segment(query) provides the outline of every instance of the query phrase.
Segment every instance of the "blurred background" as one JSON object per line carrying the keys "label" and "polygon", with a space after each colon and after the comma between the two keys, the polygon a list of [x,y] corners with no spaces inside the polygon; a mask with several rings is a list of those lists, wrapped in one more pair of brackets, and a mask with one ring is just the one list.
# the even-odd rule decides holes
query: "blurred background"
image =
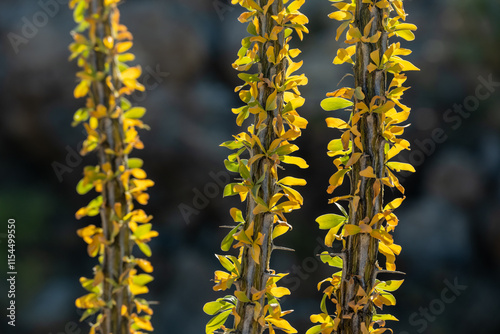
{"label": "blurred background", "polygon": [[[414,150],[401,155],[401,160],[414,163],[417,173],[403,176],[407,199],[396,212],[400,220],[394,239],[404,248],[397,260],[398,269],[407,273],[404,285],[395,293],[398,306],[384,309],[401,320],[388,325],[398,334],[429,333],[500,333],[500,318],[496,316],[500,294],[500,130],[500,3],[496,0],[405,0],[408,22],[417,24],[416,41],[401,43],[415,52],[407,58],[422,70],[408,73],[410,87],[402,102],[412,107],[411,126],[404,135]],[[236,20],[242,10],[227,0],[127,0],[121,5],[122,21],[136,37],[132,51],[145,72],[141,81],[148,89],[131,97],[132,103],[148,108],[145,121],[152,129],[141,133],[146,149],[133,154],[145,160],[145,169],[155,182],[146,211],[154,216],[154,224],[161,236],[151,241],[155,280],[150,285],[149,299],[158,301],[153,319],[155,333],[203,333],[209,317],[202,312],[203,304],[225,295],[212,290],[213,271],[220,266],[213,253],[221,253],[219,245],[226,232],[217,227],[232,222],[228,211],[232,206],[242,207],[237,198],[222,198],[222,188],[213,178],[227,179],[223,162],[229,151],[218,146],[238,131],[231,108],[242,106],[233,89],[241,83],[231,66],[247,28]],[[68,61],[71,28],[75,27],[66,0],[0,1],[0,268],[6,273],[6,248],[7,218],[16,218],[17,290],[17,327],[6,327],[6,274],[1,274],[1,333],[37,334],[86,333],[89,325],[77,322],[81,313],[74,307],[74,300],[85,293],[77,279],[90,275],[97,260],[88,258],[84,242],[75,234],[77,229],[99,220],[90,217],[77,222],[73,214],[93,197],[77,195],[75,188],[85,166],[96,162],[94,155],[79,159],[75,154],[84,138],[83,127],[71,128],[72,114],[85,102],[73,98],[76,64]],[[337,209],[328,205],[327,183],[335,168],[326,154],[326,144],[340,133],[326,127],[324,120],[329,115],[318,106],[327,92],[335,90],[342,77],[352,69],[348,66],[333,66],[332,61],[341,44],[333,40],[338,23],[327,18],[332,8],[327,0],[308,0],[302,11],[310,18],[309,33],[302,42],[295,37],[292,45],[301,49],[309,85],[301,89],[307,103],[299,111],[310,123],[297,143],[310,168],[305,170],[289,167],[283,174],[306,178],[308,183],[301,191],[305,199],[304,208],[287,216],[294,229],[279,240],[280,245],[295,248],[295,253],[275,252],[271,266],[279,272],[292,272],[284,282],[294,293],[282,301],[283,308],[296,310],[286,318],[303,334],[311,325],[309,315],[319,312],[320,295],[315,284],[331,274],[331,268],[316,259],[325,233],[319,230],[314,218]],[[337,195],[348,192],[347,187],[336,191]],[[182,216],[180,208],[192,208]],[[342,83],[348,85],[353,81],[349,77]]]}

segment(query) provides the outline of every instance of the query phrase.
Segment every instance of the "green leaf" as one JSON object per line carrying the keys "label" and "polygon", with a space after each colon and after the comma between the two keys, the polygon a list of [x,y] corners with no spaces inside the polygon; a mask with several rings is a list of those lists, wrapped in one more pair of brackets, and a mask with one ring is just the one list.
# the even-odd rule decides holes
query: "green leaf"
{"label": "green leaf", "polygon": [[250,22],[248,26],[247,27],[247,32],[252,35],[256,36],[258,35],[255,25],[254,26],[253,22]]}
{"label": "green leaf", "polygon": [[206,314],[210,315],[214,315],[220,311],[224,306],[224,304],[219,301],[212,301],[214,302],[209,302],[204,305],[203,310]]}
{"label": "green leaf", "polygon": [[73,118],[72,126],[75,126],[82,122],[86,121],[90,118],[89,117],[88,109],[84,108],[81,108],[77,110],[74,115]]}
{"label": "green leaf", "polygon": [[146,109],[143,107],[133,107],[123,114],[125,118],[134,119],[139,119],[139,118],[143,117],[146,112]]}
{"label": "green leaf", "polygon": [[352,106],[354,103],[352,101],[345,99],[337,97],[330,97],[332,98],[327,98],[322,101],[321,103],[321,107],[326,111],[332,111],[346,108]]}
{"label": "green leaf", "polygon": [[250,170],[249,169],[243,162],[244,161],[240,161],[239,168],[238,170],[241,176],[245,179],[249,179],[251,178],[250,174]]}
{"label": "green leaf", "polygon": [[333,228],[345,222],[346,221],[346,217],[334,214],[326,214],[317,218],[316,221],[319,225],[319,229],[325,230]]}
{"label": "green leaf", "polygon": [[94,315],[96,313],[101,309],[99,308],[90,308],[92,309],[87,309],[82,315],[79,321],[81,322],[83,321],[90,316]]}
{"label": "green leaf", "polygon": [[365,94],[363,92],[361,87],[356,87],[354,94],[355,97],[359,100],[364,100],[365,98]]}
{"label": "green leaf", "polygon": [[136,240],[136,243],[141,251],[148,257],[150,257],[152,254],[152,252],[148,244],[145,243],[138,240]]}
{"label": "green leaf", "polygon": [[232,311],[230,309],[219,314],[213,318],[207,323],[206,328],[206,334],[211,334],[216,330],[220,328],[226,321],[229,315]]}
{"label": "green leaf", "polygon": [[241,74],[238,74],[238,77],[242,80],[246,82],[255,82],[259,81],[259,75],[257,74],[239,73]]}
{"label": "green leaf", "polygon": [[151,223],[147,223],[149,224],[144,224],[137,227],[133,234],[138,238],[140,239],[143,236],[151,231],[152,225]]}
{"label": "green leaf", "polygon": [[328,254],[326,251],[321,253],[320,258],[322,262],[331,266],[334,267],[342,269],[343,267],[343,260],[339,257],[337,256],[333,257]]}
{"label": "green leaf", "polygon": [[333,204],[335,204],[346,218],[346,219],[348,218],[348,214],[346,210],[345,210],[343,206],[336,202]]}
{"label": "green leaf", "polygon": [[344,150],[342,140],[340,139],[335,139],[330,141],[327,148],[329,151],[336,152],[342,151]]}
{"label": "green leaf", "polygon": [[328,312],[326,306],[326,300],[328,296],[325,294],[324,293],[322,300],[320,304],[320,308],[323,313],[328,314]]}
{"label": "green leaf", "polygon": [[250,302],[250,300],[243,291],[235,291],[234,293],[238,300],[242,302]]}
{"label": "green leaf", "polygon": [[131,169],[138,168],[142,168],[143,164],[143,160],[139,158],[129,158],[128,161],[128,167]]}
{"label": "green leaf", "polygon": [[241,142],[237,141],[227,141],[223,143],[219,146],[225,147],[231,149],[239,149],[243,147],[245,145]]}
{"label": "green leaf", "polygon": [[228,252],[231,247],[233,243],[234,240],[233,236],[237,231],[239,228],[239,227],[243,225],[243,223],[240,223],[240,224],[231,230],[226,236],[223,240],[221,244],[221,248],[222,250]]}
{"label": "green leaf", "polygon": [[85,18],[84,13],[85,15],[85,6],[86,2],[84,1],[79,1],[75,8],[73,12],[73,17],[75,22],[78,23],[82,22]]}
{"label": "green leaf", "polygon": [[140,274],[135,276],[134,276],[132,280],[134,284],[141,286],[143,286],[147,284],[152,281],[154,280],[153,276],[146,274]]}
{"label": "green leaf", "polygon": [[227,160],[225,160],[224,163],[225,166],[228,171],[237,173],[239,170],[239,166],[238,162],[234,162]]}
{"label": "green leaf", "polygon": [[232,309],[235,305],[237,301],[235,297],[233,296],[225,296],[224,298],[220,298],[215,301],[206,303],[203,308],[203,310],[206,314],[210,315],[214,315],[219,312],[229,309]]}
{"label": "green leaf", "polygon": [[97,197],[90,202],[87,207],[87,216],[91,217],[94,216],[98,215],[100,213],[100,209],[103,202],[103,199],[101,195]]}
{"label": "green leaf", "polygon": [[322,331],[322,325],[317,325],[315,326],[314,326],[308,330],[307,330],[306,334],[314,334],[321,333]]}
{"label": "green leaf", "polygon": [[238,194],[237,192],[234,192],[233,187],[239,183],[230,183],[225,186],[223,194],[223,197],[232,196]]}
{"label": "green leaf", "polygon": [[77,185],[76,190],[78,194],[83,195],[87,193],[94,188],[94,184],[92,183],[91,182],[84,185],[84,179],[81,179]]}
{"label": "green leaf", "polygon": [[223,267],[227,270],[231,272],[235,272],[235,266],[224,256],[215,254],[215,255]]}
{"label": "green leaf", "polygon": [[121,97],[121,106],[122,110],[126,111],[132,107],[132,105],[130,101],[126,98],[125,97]]}
{"label": "green leaf", "polygon": [[391,291],[391,292],[395,291],[401,286],[404,281],[405,280],[392,280],[388,281],[379,283],[376,287],[377,290],[387,291]]}

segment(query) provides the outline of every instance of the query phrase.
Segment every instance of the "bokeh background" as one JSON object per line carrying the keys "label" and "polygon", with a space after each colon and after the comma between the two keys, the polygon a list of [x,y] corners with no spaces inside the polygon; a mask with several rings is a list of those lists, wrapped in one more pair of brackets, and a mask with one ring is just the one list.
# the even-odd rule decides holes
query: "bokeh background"
{"label": "bokeh background", "polygon": [[[403,101],[412,107],[411,126],[405,133],[415,152],[402,154],[402,159],[413,161],[418,173],[403,176],[408,198],[397,213],[401,221],[394,238],[404,248],[397,260],[398,269],[407,273],[405,285],[396,293],[398,306],[385,309],[401,320],[390,325],[397,334],[430,333],[500,333],[499,305],[500,217],[500,84],[492,85],[489,97],[479,100],[474,96],[487,93],[481,80],[500,82],[500,3],[496,0],[407,0],[408,21],[418,25],[415,42],[401,42],[415,52],[408,58],[422,70],[408,73],[410,89]],[[213,254],[221,252],[218,245],[227,231],[217,227],[230,222],[229,208],[241,205],[236,198],[222,199],[222,188],[216,185],[209,173],[225,175],[223,161],[228,151],[218,146],[238,131],[231,108],[242,106],[233,90],[240,82],[231,66],[246,28],[236,20],[242,9],[229,5],[229,0],[127,0],[121,6],[122,20],[135,36],[134,52],[147,75],[148,91],[132,96],[133,103],[147,107],[146,121],[152,130],[141,134],[147,149],[134,153],[145,161],[145,170],[156,183],[147,210],[161,236],[152,242],[155,271],[149,299],[158,301],[153,321],[157,333],[202,333],[209,317],[202,312],[203,303],[225,295],[212,290],[211,277],[219,265]],[[88,258],[83,241],[76,236],[76,229],[98,221],[92,218],[76,221],[73,213],[92,197],[78,196],[74,190],[85,165],[95,163],[94,155],[68,167],[72,170],[58,176],[53,167],[55,162],[65,165],[68,153],[77,150],[84,137],[82,127],[71,128],[72,113],[84,103],[73,98],[76,65],[67,61],[73,19],[66,0],[51,1],[1,0],[0,11],[0,246],[2,333],[58,334],[88,332],[88,324],[78,322],[80,313],[74,306],[74,300],[85,293],[77,279],[90,275],[95,259]],[[326,113],[318,106],[326,92],[335,90],[341,78],[352,70],[347,66],[333,66],[332,61],[340,44],[333,40],[338,23],[327,18],[332,8],[327,0],[308,0],[302,11],[310,18],[309,33],[302,43],[295,37],[293,45],[302,48],[303,70],[309,78],[309,85],[301,89],[307,102],[299,112],[311,122],[298,141],[299,153],[311,165],[307,171],[288,167],[286,174],[306,178],[309,184],[301,190],[305,200],[304,208],[287,216],[294,229],[280,240],[282,245],[296,249],[295,253],[275,252],[271,263],[277,271],[293,271],[285,285],[294,290],[292,296],[283,299],[283,308],[296,310],[286,318],[303,334],[310,326],[309,315],[319,312],[320,293],[315,284],[331,274],[330,268],[314,257],[324,235],[315,222],[317,216],[336,210],[327,204],[326,185],[335,168],[326,154],[326,144],[339,134],[325,126]],[[6,225],[10,216],[17,220],[17,327],[6,327]],[[450,304],[441,302],[443,289],[455,282],[464,287]],[[201,208],[187,218],[182,216],[178,205],[192,206],[195,199]],[[466,102],[472,111],[461,115],[449,110]],[[195,198],[196,190],[208,196],[205,201]],[[25,28],[36,22],[35,31]],[[14,34],[22,38],[13,43]]]}

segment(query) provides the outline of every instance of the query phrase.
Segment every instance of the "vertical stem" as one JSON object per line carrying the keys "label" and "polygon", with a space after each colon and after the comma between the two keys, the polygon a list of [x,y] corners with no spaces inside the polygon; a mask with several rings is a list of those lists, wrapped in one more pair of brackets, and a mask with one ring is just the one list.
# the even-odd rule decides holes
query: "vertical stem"
{"label": "vertical stem", "polygon": [[[120,204],[125,215],[129,213],[129,209],[131,205],[131,200],[119,178],[113,177],[104,182],[102,191],[103,203],[101,210],[101,219],[104,236],[108,243],[105,247],[103,259],[103,272],[104,276],[103,299],[107,305],[103,311],[104,319],[101,328],[103,334],[113,333],[122,334],[130,334],[130,323],[128,318],[121,313],[122,307],[132,310],[132,304],[131,295],[126,285],[120,290],[116,291],[111,282],[118,283],[128,268],[128,264],[123,261],[124,257],[131,257],[131,246],[129,242],[129,229],[126,223],[119,226],[119,232],[117,236],[113,235],[115,220],[113,218],[115,205]],[[94,103],[104,105],[107,110],[107,116],[99,121],[98,129],[103,139],[98,148],[99,163],[101,167],[108,165],[113,176],[119,171],[120,166],[127,166],[127,154],[110,154],[105,152],[109,149],[113,152],[123,152],[125,145],[125,139],[123,131],[123,117],[115,118],[110,117],[116,108],[115,100],[117,93],[111,90],[106,83],[106,76],[111,76],[111,80],[119,90],[115,60],[95,47],[95,70],[106,74],[100,82],[95,82],[92,87]],[[95,0],[92,4],[99,21],[96,25],[96,41],[108,36],[115,37],[111,28],[111,16],[116,8],[105,11],[104,0]]]}
{"label": "vertical stem", "polygon": [[[340,304],[342,308],[340,317],[339,334],[362,333],[361,327],[369,328],[375,308],[370,300],[362,309],[355,313],[349,318],[344,317],[354,312],[348,304],[352,302],[357,303],[362,297],[357,295],[360,286],[368,295],[374,287],[376,275],[376,265],[379,241],[366,233],[360,233],[353,236],[347,237],[342,281],[340,289]],[[358,129],[361,134],[361,141],[364,152],[353,144],[353,153],[363,153],[359,161],[353,165],[351,180],[351,195],[361,197],[356,209],[351,201],[349,216],[349,224],[359,225],[361,221],[367,218],[369,222],[374,216],[382,211],[383,185],[376,199],[374,192],[375,178],[361,177],[359,173],[368,167],[372,167],[377,179],[383,178],[385,174],[384,153],[383,120],[379,114],[369,112],[363,115],[358,124]],[[366,69],[370,62],[370,53],[379,49],[381,56],[388,49],[387,34],[383,26],[384,10],[370,4],[362,3],[362,0],[356,0],[356,8],[355,25],[361,32],[373,18],[370,37],[380,31],[382,35],[377,43],[370,43],[358,42],[356,49],[356,62],[354,67],[355,77],[355,87],[361,87],[365,97],[364,101],[355,100],[355,104],[362,101],[368,106],[374,97],[384,97],[386,90],[386,71],[376,70],[371,73]],[[354,137],[351,133],[351,139],[354,143]]]}
{"label": "vertical stem", "polygon": [[[259,291],[265,289],[270,269],[269,264],[272,251],[272,240],[271,236],[274,220],[274,214],[267,212],[254,215],[253,211],[257,204],[249,195],[247,203],[247,217],[244,229],[248,229],[249,224],[254,223],[254,240],[261,233],[264,237],[260,255],[259,263],[255,262],[251,256],[249,247],[244,248],[242,258],[242,272],[238,288],[246,293],[250,300],[252,287]],[[284,29],[275,41],[269,40],[259,48],[259,75],[273,83],[277,75],[281,74],[281,79],[285,80],[286,58],[275,64],[269,62],[266,53],[269,48],[273,47],[276,55],[283,48],[284,38]],[[279,191],[270,170],[272,166],[270,161],[266,159],[261,159],[251,166],[252,181],[256,182],[263,177],[258,196],[266,203]],[[254,304],[238,302],[236,311],[242,318],[236,329],[243,334],[261,334],[265,329],[254,317]],[[277,99],[277,109],[268,111],[265,128],[258,133],[258,137],[266,151],[277,137],[273,127],[273,122],[280,114],[283,103],[284,92],[278,92]],[[266,13],[259,12],[259,26],[261,36],[270,35],[273,28],[278,25],[272,17],[283,10],[283,0],[275,0]],[[259,103],[265,107],[267,99],[275,89],[263,82],[259,89]],[[259,146],[255,144],[253,156],[264,153]],[[258,0],[259,4],[262,8],[267,4],[268,0]],[[264,305],[265,293],[258,301],[260,305]],[[258,120],[258,115],[256,115],[254,125]]]}

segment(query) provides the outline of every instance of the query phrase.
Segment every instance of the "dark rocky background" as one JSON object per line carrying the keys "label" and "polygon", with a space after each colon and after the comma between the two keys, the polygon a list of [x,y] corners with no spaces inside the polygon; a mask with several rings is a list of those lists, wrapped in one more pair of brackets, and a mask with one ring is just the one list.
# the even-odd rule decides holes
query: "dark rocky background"
{"label": "dark rocky background", "polygon": [[[417,165],[417,173],[404,179],[408,199],[397,212],[401,221],[394,238],[404,249],[397,261],[398,269],[407,272],[406,282],[396,294],[398,306],[385,309],[401,320],[390,325],[397,334],[432,333],[499,333],[500,325],[498,313],[500,249],[500,87],[474,107],[473,103],[480,77],[500,82],[500,3],[496,0],[422,0],[405,2],[410,22],[418,24],[417,41],[401,43],[415,51],[408,58],[423,71],[408,73],[410,89],[403,100],[412,107],[411,128],[405,133],[415,152],[401,156]],[[212,291],[210,279],[218,264],[214,256],[225,233],[216,227],[230,222],[229,208],[239,204],[236,199],[222,199],[222,188],[212,188],[210,174],[224,171],[223,161],[228,151],[217,146],[238,131],[230,108],[241,106],[233,89],[240,82],[231,66],[246,31],[236,19],[242,9],[228,6],[228,0],[128,0],[121,6],[122,20],[136,37],[133,50],[146,73],[159,71],[146,93],[135,95],[132,101],[149,109],[144,119],[153,130],[141,133],[147,149],[134,153],[145,160],[145,168],[156,183],[146,210],[155,217],[154,223],[161,236],[152,242],[155,278],[148,299],[159,301],[153,321],[157,333],[202,333],[209,317],[201,311],[204,303],[224,295]],[[85,294],[77,278],[90,275],[95,261],[87,256],[84,243],[74,232],[96,219],[75,220],[73,213],[90,199],[76,194],[75,188],[85,165],[94,163],[95,157],[90,155],[59,178],[53,169],[53,162],[64,163],[69,150],[76,150],[84,136],[81,128],[71,128],[72,113],[84,103],[73,99],[76,65],[67,61],[72,17],[66,1],[47,15],[41,4],[50,2],[2,0],[0,4],[0,224],[0,233],[6,233],[7,217],[17,218],[17,327],[6,327],[5,274],[1,274],[1,333],[37,334],[86,333],[89,326],[79,323],[73,299]],[[288,318],[301,334],[310,326],[309,315],[318,312],[321,295],[316,289],[317,282],[330,275],[330,268],[314,259],[318,237],[325,237],[314,221],[317,216],[334,210],[327,202],[326,186],[334,167],[326,154],[326,144],[339,133],[326,128],[319,104],[325,93],[333,90],[350,67],[331,65],[339,44],[333,39],[338,23],[327,18],[331,4],[325,0],[309,0],[303,10],[310,19],[310,33],[301,44],[296,37],[293,44],[303,49],[304,71],[311,82],[302,90],[307,104],[299,111],[311,123],[298,142],[300,155],[311,164],[308,170],[289,169],[287,173],[309,180],[302,192],[306,201],[302,210],[288,216],[294,228],[280,243],[296,249],[296,253],[275,253],[272,266],[280,271],[295,271],[287,283],[294,293],[283,301],[283,307],[296,309]],[[195,189],[218,193],[187,221],[180,215],[179,204],[192,205]],[[467,287],[450,303],[441,302],[443,290],[455,281]],[[475,108],[464,116],[446,110],[465,102]],[[1,234],[0,269],[6,273],[6,242]],[[10,32],[25,39],[14,48]],[[36,32],[23,29],[27,22],[37,23]],[[445,298],[453,295],[445,291]]]}

